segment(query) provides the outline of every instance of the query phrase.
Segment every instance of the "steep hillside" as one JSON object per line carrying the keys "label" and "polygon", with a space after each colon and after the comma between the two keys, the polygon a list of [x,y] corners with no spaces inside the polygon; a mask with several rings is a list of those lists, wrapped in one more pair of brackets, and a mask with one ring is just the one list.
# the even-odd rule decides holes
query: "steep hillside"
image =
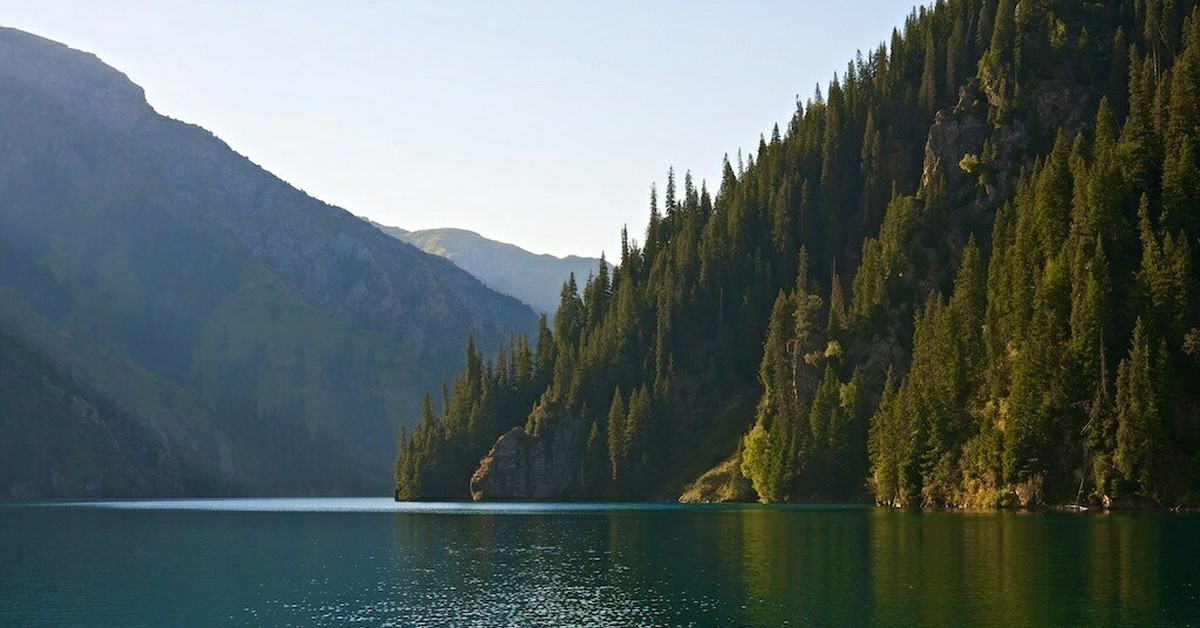
{"label": "steep hillside", "polygon": [[[489,239],[471,231],[451,228],[410,231],[376,224],[383,232],[416,246],[425,252],[447,258],[494,290],[514,297],[532,307],[534,311],[553,315],[559,304],[562,285],[572,274],[581,282],[597,273],[602,259],[573,256],[561,258],[546,254],[535,254],[514,245]],[[605,262],[609,271],[613,267]]]}
{"label": "steep hillside", "polygon": [[[69,380],[103,393],[164,438],[170,454],[182,461],[178,492],[186,494],[242,492],[292,494],[382,491],[398,425],[418,416],[420,393],[463,364],[460,355],[470,333],[482,347],[502,347],[510,333],[532,331],[536,317],[515,299],[495,294],[454,264],[392,239],[345,211],[313,199],[240,156],[206,130],[158,115],[147,103],[140,88],[93,56],[17,30],[0,29],[0,316],[11,339],[39,336],[39,356],[28,364],[69,364]],[[97,453],[81,485],[98,494],[123,493],[115,462]],[[27,437],[18,422],[7,421],[0,456]],[[46,486],[45,478],[3,478],[0,486]],[[69,456],[83,448],[71,433],[53,455]],[[44,422],[75,420],[47,405],[38,411]],[[7,389],[17,404],[38,389],[33,383],[20,390]],[[164,487],[149,485],[129,492],[153,493]]]}
{"label": "steep hillside", "polygon": [[0,463],[0,478],[4,478],[5,496],[15,497],[88,495],[95,496],[135,496],[180,495],[183,489],[180,464],[161,429],[112,398],[77,379],[50,357],[0,328],[0,430],[5,436],[4,455]]}
{"label": "steep hillside", "polygon": [[[861,55],[767,137],[747,162],[727,163],[715,198],[686,179],[681,194],[669,176],[661,214],[654,198],[645,243],[624,245],[618,268],[565,295],[555,322],[553,375],[528,415],[502,415],[485,435],[455,409],[488,404],[485,391],[506,381],[462,375],[451,404],[402,443],[397,464],[398,497],[453,494],[483,499],[757,498],[766,501],[870,500],[901,506],[1036,506],[1048,503],[1194,505],[1200,498],[1200,301],[1196,288],[1200,229],[1200,163],[1200,10],[1193,1],[950,0],[915,11],[888,43]],[[484,457],[475,472],[431,472],[448,446]]]}

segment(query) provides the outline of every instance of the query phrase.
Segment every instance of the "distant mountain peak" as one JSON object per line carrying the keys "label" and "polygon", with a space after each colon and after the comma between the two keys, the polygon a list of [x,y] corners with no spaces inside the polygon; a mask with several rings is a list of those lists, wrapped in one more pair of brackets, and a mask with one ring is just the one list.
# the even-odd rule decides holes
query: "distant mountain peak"
{"label": "distant mountain peak", "polygon": [[[589,276],[598,273],[601,259],[574,255],[564,257],[530,252],[516,245],[490,239],[470,230],[458,228],[444,228],[410,231],[369,221],[383,232],[433,254],[449,259],[496,291],[512,296],[532,307],[535,311],[554,314],[558,307],[562,285],[573,272],[580,284]],[[610,270],[613,266],[605,262]]]}

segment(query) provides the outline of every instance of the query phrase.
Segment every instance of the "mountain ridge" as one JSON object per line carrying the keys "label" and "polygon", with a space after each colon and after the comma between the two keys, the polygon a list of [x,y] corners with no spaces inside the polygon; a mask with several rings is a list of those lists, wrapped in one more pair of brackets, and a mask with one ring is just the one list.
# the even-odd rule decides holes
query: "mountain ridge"
{"label": "mountain ridge", "polygon": [[[598,273],[602,259],[572,255],[561,257],[530,252],[514,244],[489,239],[474,231],[456,228],[442,228],[410,231],[369,221],[387,234],[414,245],[426,252],[449,259],[497,291],[514,297],[531,306],[535,311],[553,315],[557,309],[562,286],[573,274],[579,283]],[[605,261],[606,267],[610,272],[613,266]]]}
{"label": "mountain ridge", "polygon": [[[143,90],[94,56],[32,34],[0,28],[0,56],[12,62],[0,66],[0,166],[0,280],[9,334],[63,338],[47,345],[51,363],[74,363],[70,377],[84,380],[81,389],[106,389],[163,429],[184,466],[183,494],[298,494],[379,492],[396,427],[418,417],[420,393],[458,365],[469,334],[483,347],[502,347],[511,333],[532,331],[536,319],[526,305],[492,291],[452,263],[386,236],[346,211],[313,198],[266,171],[204,129],[159,115],[145,100]],[[96,494],[113,494],[102,461],[76,470],[93,476],[59,486],[91,486]],[[170,408],[187,406],[186,421],[173,421]]]}

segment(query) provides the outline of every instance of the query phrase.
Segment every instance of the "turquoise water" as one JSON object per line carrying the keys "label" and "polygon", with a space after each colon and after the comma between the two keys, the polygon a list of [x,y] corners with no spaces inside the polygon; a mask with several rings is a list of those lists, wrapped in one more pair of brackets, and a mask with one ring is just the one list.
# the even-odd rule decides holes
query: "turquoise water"
{"label": "turquoise water", "polygon": [[385,499],[273,499],[168,501],[0,503],[0,626],[202,625],[806,625],[951,626],[1200,625],[1200,516],[896,512],[882,509],[742,506],[397,504]]}

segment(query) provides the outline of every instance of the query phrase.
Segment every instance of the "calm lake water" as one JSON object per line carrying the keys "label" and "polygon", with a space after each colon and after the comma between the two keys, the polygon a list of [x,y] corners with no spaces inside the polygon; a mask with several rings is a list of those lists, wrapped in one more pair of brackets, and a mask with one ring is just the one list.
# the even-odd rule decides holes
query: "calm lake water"
{"label": "calm lake water", "polygon": [[1200,625],[1200,516],[894,512],[875,508],[401,504],[384,499],[278,500],[0,503],[0,625],[446,625],[804,625],[953,626]]}

